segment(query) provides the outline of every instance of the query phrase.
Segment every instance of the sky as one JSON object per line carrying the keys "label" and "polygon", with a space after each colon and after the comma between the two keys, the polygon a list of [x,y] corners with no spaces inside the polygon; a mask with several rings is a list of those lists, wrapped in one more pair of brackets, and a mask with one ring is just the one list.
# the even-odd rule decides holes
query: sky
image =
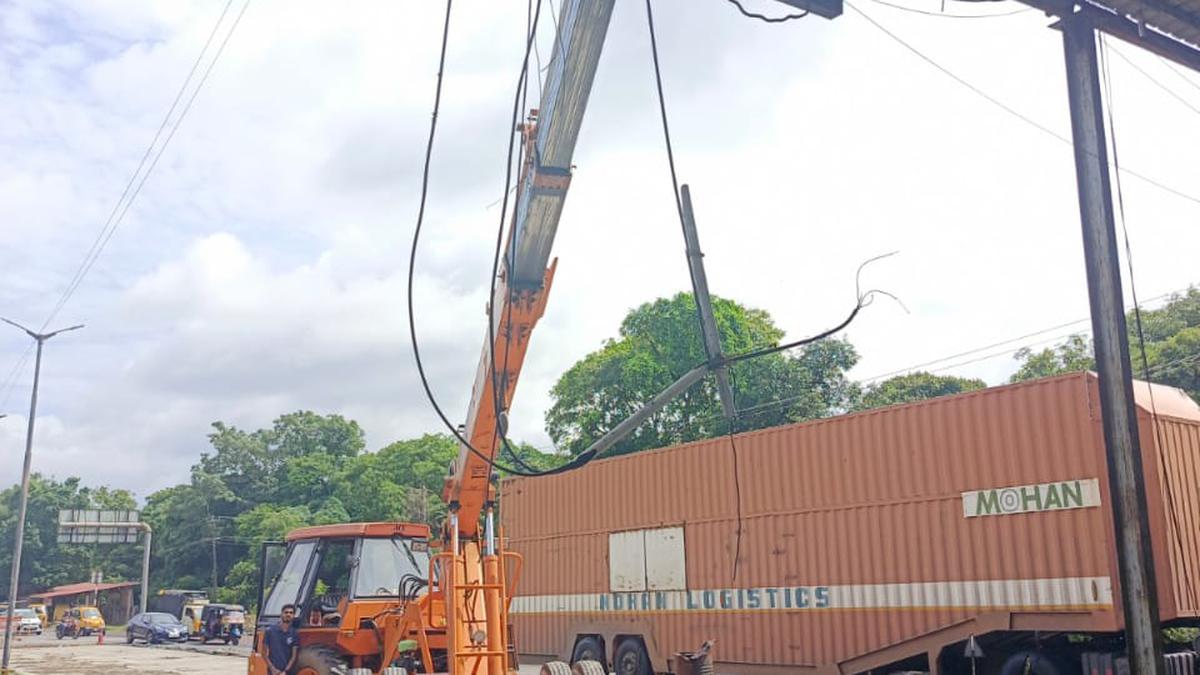
{"label": "sky", "polygon": [[[48,326],[87,325],[45,345],[33,470],[133,490],[139,497],[187,479],[215,420],[255,430],[296,409],[346,415],[364,426],[369,448],[443,429],[421,392],[407,334],[405,287],[445,6],[432,2],[252,0],[231,32],[244,0],[58,2],[13,0],[0,7],[0,315],[39,328],[55,309],[98,237],[210,34],[216,35],[179,106],[185,105],[222,42],[225,46],[144,184],[84,278]],[[965,19],[915,13],[869,0],[855,0],[842,17],[768,24],[744,18],[725,0],[654,0],[663,78],[679,179],[691,186],[711,292],[769,312],[792,339],[838,323],[854,304],[856,266],[876,254],[899,252],[866,268],[863,285],[885,289],[904,301],[873,303],[844,333],[862,355],[851,376],[864,380],[1087,317],[1088,308],[1071,149],[1051,134],[1070,137],[1061,38],[1048,17],[1014,2],[946,3],[945,13],[999,16]],[[511,436],[549,449],[543,421],[553,383],[571,364],[612,337],[630,308],[689,287],[655,93],[644,2],[618,1],[575,153],[576,168],[555,245],[559,266],[546,314],[535,335],[510,416]],[[417,327],[432,387],[453,419],[464,415],[485,332],[485,306],[505,165],[512,101],[524,48],[526,3],[458,0],[451,18],[445,81],[415,288]],[[1110,38],[1112,106],[1121,166],[1192,196],[1184,197],[1125,174],[1121,188],[1139,297],[1151,299],[1200,281],[1200,77]],[[0,427],[0,485],[19,480],[32,373],[27,336],[5,325],[0,338]],[[1041,348],[1085,323],[928,366],[1001,384],[1016,367],[1010,351],[1026,344]],[[933,61],[1034,123],[1021,120],[931,65]],[[543,16],[536,58],[549,56],[554,26]],[[744,0],[748,8],[777,15],[789,8],[767,0]],[[939,0],[895,0],[907,8],[943,12]]]}

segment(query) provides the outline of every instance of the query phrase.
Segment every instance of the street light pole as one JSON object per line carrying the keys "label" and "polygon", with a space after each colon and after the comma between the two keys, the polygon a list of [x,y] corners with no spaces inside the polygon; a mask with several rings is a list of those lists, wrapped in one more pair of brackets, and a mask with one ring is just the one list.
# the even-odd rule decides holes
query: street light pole
{"label": "street light pole", "polygon": [[77,325],[47,333],[38,333],[6,318],[0,317],[1,320],[20,329],[35,340],[37,344],[34,379],[28,420],[20,499],[9,587],[9,596],[2,663],[0,663],[0,673],[9,673],[12,639],[23,543],[24,527],[27,509],[32,453],[32,446],[35,422],[41,359],[44,343],[59,333],[79,329],[84,325]]}

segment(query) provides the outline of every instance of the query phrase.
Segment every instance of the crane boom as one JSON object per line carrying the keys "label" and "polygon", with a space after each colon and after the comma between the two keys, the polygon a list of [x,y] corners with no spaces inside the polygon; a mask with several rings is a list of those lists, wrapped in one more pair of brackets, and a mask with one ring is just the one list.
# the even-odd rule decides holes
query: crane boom
{"label": "crane boom", "polygon": [[495,457],[499,436],[493,382],[499,396],[501,412],[508,409],[523,364],[532,330],[543,313],[556,266],[550,256],[571,176],[572,159],[615,0],[567,0],[562,8],[554,48],[535,121],[522,127],[525,158],[516,189],[516,203],[505,257],[509,263],[495,283],[490,315],[493,323],[485,337],[467,415],[465,437],[479,453],[461,447],[443,496],[458,515],[458,534],[467,537],[477,536],[480,517],[490,497],[491,460]]}

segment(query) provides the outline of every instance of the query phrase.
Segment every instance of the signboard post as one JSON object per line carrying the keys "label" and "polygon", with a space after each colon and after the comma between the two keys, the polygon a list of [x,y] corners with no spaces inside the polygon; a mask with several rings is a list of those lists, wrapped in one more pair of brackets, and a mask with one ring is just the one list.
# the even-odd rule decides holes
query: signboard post
{"label": "signboard post", "polygon": [[145,612],[147,607],[150,556],[152,539],[152,529],[148,523],[140,521],[140,512],[133,510],[111,510],[65,509],[59,512],[58,544],[136,544],[140,533],[144,533],[143,548],[143,560],[141,582],[140,612]]}

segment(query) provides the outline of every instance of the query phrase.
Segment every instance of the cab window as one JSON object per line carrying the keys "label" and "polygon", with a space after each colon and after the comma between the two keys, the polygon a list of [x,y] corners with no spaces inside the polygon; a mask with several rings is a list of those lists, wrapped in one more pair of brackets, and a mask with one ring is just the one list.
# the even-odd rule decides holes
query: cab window
{"label": "cab window", "polygon": [[317,541],[303,541],[295,544],[291,547],[284,565],[266,601],[262,612],[262,616],[279,616],[284,605],[298,602],[302,585],[311,560],[316,550]]}
{"label": "cab window", "polygon": [[346,595],[349,591],[351,573],[354,561],[354,539],[327,541],[323,543],[320,559],[317,570],[315,585],[313,592],[314,596],[333,596],[338,597]]}
{"label": "cab window", "polygon": [[429,557],[427,546],[413,546],[414,541],[400,538],[390,539],[363,539],[361,549],[359,567],[354,590],[355,597],[394,597],[398,595],[400,582],[406,576],[414,576],[424,580],[428,577]]}

